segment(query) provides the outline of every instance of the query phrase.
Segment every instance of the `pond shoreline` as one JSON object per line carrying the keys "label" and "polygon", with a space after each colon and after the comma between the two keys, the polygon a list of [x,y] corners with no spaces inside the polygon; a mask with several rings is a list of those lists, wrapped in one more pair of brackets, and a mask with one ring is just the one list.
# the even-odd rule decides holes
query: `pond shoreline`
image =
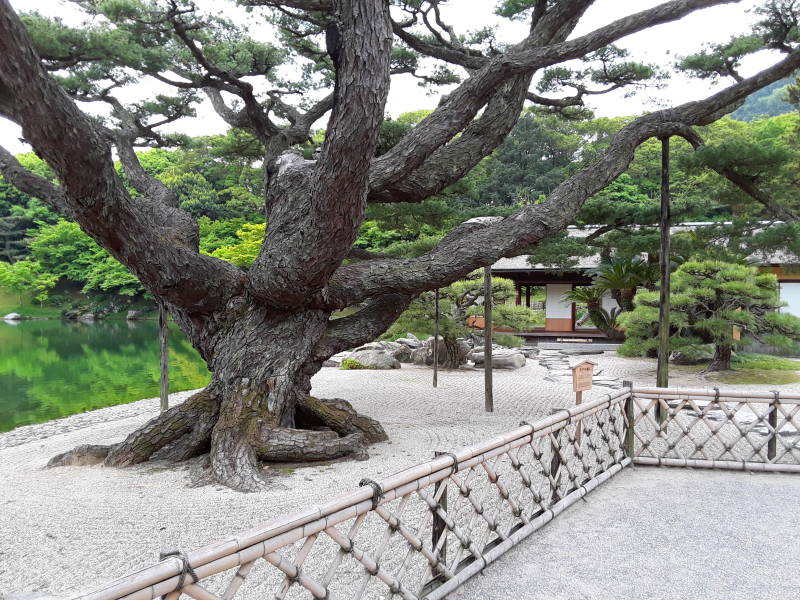
{"label": "pond shoreline", "polygon": [[[130,403],[159,395],[160,351],[158,322],[150,320],[127,321],[123,320],[72,321],[52,319],[28,319],[17,321],[0,321],[0,431],[6,431],[114,405]],[[177,392],[206,386],[210,376],[206,365],[175,323],[169,323],[169,366],[170,391]]]}
{"label": "pond shoreline", "polygon": [[[104,423],[108,423],[140,416],[150,413],[153,417],[157,416],[160,410],[160,401],[158,397],[135,400],[130,402],[91,410],[38,423],[20,426],[5,432],[0,432],[0,450],[76,431]],[[169,403],[170,407],[181,404],[189,397],[203,388],[172,393],[169,397]]]}

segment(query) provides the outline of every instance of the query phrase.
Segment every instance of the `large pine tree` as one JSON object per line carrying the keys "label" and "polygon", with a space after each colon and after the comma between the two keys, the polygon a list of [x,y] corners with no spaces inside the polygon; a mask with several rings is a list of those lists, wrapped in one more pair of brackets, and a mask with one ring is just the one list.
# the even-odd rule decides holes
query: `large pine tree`
{"label": "large pine tree", "polygon": [[[73,28],[36,14],[17,16],[7,0],[0,0],[0,114],[20,124],[25,138],[57,175],[59,186],[22,168],[7,151],[0,151],[0,170],[9,182],[65,214],[134,273],[148,291],[163,302],[214,373],[209,388],[160,415],[113,447],[80,449],[61,457],[61,463],[92,456],[110,465],[129,465],[156,457],[182,459],[210,450],[212,471],[220,482],[245,491],[262,486],[257,459],[330,457],[363,450],[364,441],[384,436],[379,426],[352,413],[340,403],[321,403],[309,398],[310,378],[330,355],[372,339],[384,331],[420,292],[447,285],[500,258],[517,255],[568,225],[583,203],[625,171],[640,143],[653,137],[680,135],[703,144],[693,126],[709,123],[734,109],[747,95],[792,73],[800,64],[797,31],[782,25],[798,21],[794,3],[765,1],[759,43],[785,54],[775,65],[701,100],[658,111],[629,122],[594,163],[550,190],[546,201],[522,208],[506,219],[470,221],[453,229],[436,247],[418,258],[348,260],[368,203],[418,203],[458,180],[505,139],[527,100],[549,107],[580,106],[586,94],[640,82],[652,73],[611,46],[621,38],[731,0],[672,0],[576,36],[572,34],[594,0],[517,0],[499,3],[502,15],[529,20],[529,33],[519,43],[498,45],[489,35],[460,36],[443,20],[438,0],[249,0],[240,2],[269,17],[278,43],[266,43],[250,37],[244,28],[215,15],[204,15],[188,0],[84,0],[75,3],[92,16],[85,27]],[[141,168],[133,147],[176,143],[161,128],[190,114],[202,95],[231,126],[250,131],[262,143],[266,175],[265,211],[268,227],[259,256],[248,270],[199,253],[197,222],[178,207],[175,194]],[[431,83],[458,83],[431,114],[379,157],[375,156],[392,74],[412,73]],[[174,92],[137,103],[124,103],[123,88],[142,79],[155,80]],[[291,148],[308,140],[312,125],[329,112],[326,137],[316,160],[305,160]],[[78,109],[78,102],[105,103],[111,114],[101,122]],[[113,152],[121,159],[127,179],[140,193],[132,198],[114,167]],[[319,100],[290,104],[293,98],[328,88]],[[349,317],[331,320],[332,313],[355,304],[361,308]],[[294,81],[287,79],[287,61],[302,67]],[[329,425],[337,434],[306,428],[321,423]],[[537,73],[544,87],[529,90]],[[586,60],[577,70],[569,67],[574,59]]]}

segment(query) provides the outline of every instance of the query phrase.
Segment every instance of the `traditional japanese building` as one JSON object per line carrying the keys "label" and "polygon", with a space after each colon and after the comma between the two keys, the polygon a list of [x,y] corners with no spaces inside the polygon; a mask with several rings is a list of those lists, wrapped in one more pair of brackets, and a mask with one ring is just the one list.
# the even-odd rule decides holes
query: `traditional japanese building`
{"label": "traditional japanese building", "polygon": [[[516,334],[524,337],[556,339],[603,338],[603,334],[594,327],[581,309],[563,298],[564,293],[580,286],[592,285],[592,278],[589,272],[601,264],[600,254],[576,259],[576,266],[568,270],[559,269],[540,264],[532,264],[527,255],[500,260],[492,266],[493,275],[514,280],[517,291],[516,303],[536,309],[543,309],[545,313],[544,325],[529,331]],[[800,263],[796,257],[781,252],[772,255],[752,257],[754,263],[778,276],[781,300],[788,304],[783,310],[800,318]],[[582,227],[570,226],[567,235],[579,238],[587,236],[596,230],[596,226]],[[672,235],[701,227],[719,223],[685,223],[672,227]],[[616,301],[607,294],[603,300],[603,307],[607,310],[618,307]],[[535,301],[536,297],[544,297],[543,301]]]}

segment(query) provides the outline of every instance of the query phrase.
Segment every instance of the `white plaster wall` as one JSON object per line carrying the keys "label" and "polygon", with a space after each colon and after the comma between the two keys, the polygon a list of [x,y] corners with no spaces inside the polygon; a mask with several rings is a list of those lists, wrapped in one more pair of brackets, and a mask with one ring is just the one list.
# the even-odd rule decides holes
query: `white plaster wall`
{"label": "white plaster wall", "polygon": [[609,312],[613,309],[617,309],[620,307],[607,290],[602,298],[601,304],[602,308]]}
{"label": "white plaster wall", "polygon": [[779,284],[780,288],[780,299],[789,305],[781,308],[781,312],[788,313],[800,317],[800,282],[782,282]]}
{"label": "white plaster wall", "polygon": [[569,291],[573,288],[571,284],[546,284],[546,299],[545,314],[546,318],[572,318],[572,304],[564,301],[562,297],[564,293]]}

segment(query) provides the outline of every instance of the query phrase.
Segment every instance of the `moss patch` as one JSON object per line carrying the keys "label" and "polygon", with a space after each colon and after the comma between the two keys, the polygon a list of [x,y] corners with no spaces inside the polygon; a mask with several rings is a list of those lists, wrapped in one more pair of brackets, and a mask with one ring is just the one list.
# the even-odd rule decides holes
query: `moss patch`
{"label": "moss patch", "polygon": [[344,359],[339,368],[343,370],[372,370],[377,369],[377,367],[365,365],[356,360],[352,359]]}
{"label": "moss patch", "polygon": [[762,354],[744,353],[738,353],[733,357],[732,366],[736,369],[777,370],[786,371],[796,371],[800,370],[800,362],[781,357]]}

